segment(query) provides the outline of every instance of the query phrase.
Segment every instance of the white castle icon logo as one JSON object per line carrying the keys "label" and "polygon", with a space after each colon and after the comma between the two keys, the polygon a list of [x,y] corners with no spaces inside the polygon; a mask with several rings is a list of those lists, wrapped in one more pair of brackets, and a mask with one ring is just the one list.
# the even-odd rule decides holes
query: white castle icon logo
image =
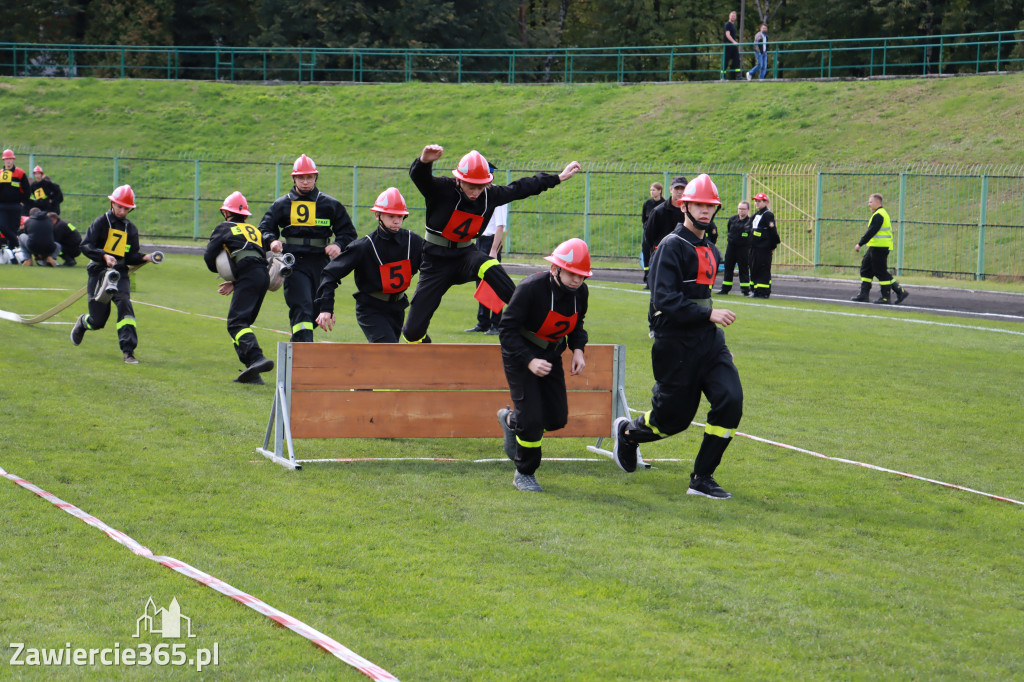
{"label": "white castle icon logo", "polygon": [[176,598],[172,598],[172,602],[167,609],[157,607],[150,596],[145,607],[143,615],[138,618],[136,632],[132,637],[139,638],[142,632],[148,632],[152,634],[158,634],[165,638],[182,638],[182,620],[186,625],[185,631],[187,638],[196,638],[191,629],[191,619],[181,614],[181,610]]}

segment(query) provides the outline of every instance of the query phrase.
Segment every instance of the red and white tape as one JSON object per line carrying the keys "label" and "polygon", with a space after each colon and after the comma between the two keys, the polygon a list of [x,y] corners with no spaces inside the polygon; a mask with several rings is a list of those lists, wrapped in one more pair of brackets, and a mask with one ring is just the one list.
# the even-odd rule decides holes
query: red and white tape
{"label": "red and white tape", "polygon": [[104,522],[24,479],[8,472],[0,466],[0,475],[43,498],[89,525],[102,531],[111,538],[136,554],[161,564],[251,608],[310,641],[373,680],[397,682],[397,678],[385,670],[355,653],[332,638],[287,614],[244,592],[206,573],[172,557],[154,555],[152,551],[124,533],[109,526]]}

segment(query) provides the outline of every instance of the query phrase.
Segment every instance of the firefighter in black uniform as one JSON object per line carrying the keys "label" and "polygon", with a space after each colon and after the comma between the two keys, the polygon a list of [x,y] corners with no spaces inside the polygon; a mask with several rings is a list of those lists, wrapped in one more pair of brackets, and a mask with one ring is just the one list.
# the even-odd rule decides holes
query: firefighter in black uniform
{"label": "firefighter in black uniform", "polygon": [[760,193],[754,196],[757,212],[753,217],[751,224],[750,270],[753,289],[753,297],[760,298],[769,298],[771,291],[771,269],[774,250],[781,241],[778,234],[774,215],[769,209],[769,200],[766,194]]}
{"label": "firefighter in black uniform", "polygon": [[57,213],[51,212],[47,214],[54,226],[54,239],[61,247],[60,258],[64,261],[62,265],[70,267],[76,265],[76,257],[81,254],[82,237],[75,226],[62,219]]}
{"label": "firefighter in black uniform", "polygon": [[60,206],[63,201],[63,195],[59,185],[53,182],[49,176],[44,174],[43,169],[37,165],[33,171],[34,182],[30,185],[30,194],[34,206],[46,212],[60,213]]}
{"label": "firefighter in black uniform", "polygon": [[409,213],[404,198],[397,188],[389,187],[379,195],[371,210],[377,214],[377,226],[374,232],[350,243],[343,252],[324,269],[315,304],[318,311],[317,324],[328,332],[335,326],[334,305],[334,293],[341,279],[354,271],[357,292],[352,295],[356,300],[356,319],[368,341],[372,343],[395,343],[399,341],[408,301],[406,290],[410,286],[412,276],[419,271],[422,257],[423,238],[401,227]]}
{"label": "firefighter in black uniform", "polygon": [[[650,187],[650,194],[651,198],[645,201],[642,208],[641,237],[643,238],[643,231],[645,228],[651,212],[658,206],[665,202],[665,198],[663,194],[663,185],[659,182],[654,182]],[[643,240],[641,246],[642,250],[641,256],[643,271],[644,286],[647,288],[647,277],[649,265],[647,258],[650,256],[643,252]]]}
{"label": "firefighter in black uniform", "polygon": [[738,267],[741,292],[744,296],[750,296],[749,260],[751,239],[751,224],[752,220],[749,214],[749,203],[745,200],[739,202],[737,209],[737,214],[728,219],[727,247],[724,259],[724,272],[722,286],[717,293],[721,295],[729,294],[733,284],[733,271]]}
{"label": "firefighter in black uniform", "polygon": [[703,438],[691,475],[688,494],[724,499],[732,496],[717,484],[713,475],[742,417],[742,386],[722,330],[715,325],[727,326],[735,321],[736,315],[729,310],[712,308],[711,293],[720,257],[717,248],[705,239],[705,231],[721,204],[716,186],[706,174],[701,174],[689,184],[684,195],[685,223],[663,241],[653,260],[650,274],[651,294],[649,321],[653,338],[652,361],[655,382],[651,410],[631,420],[625,417],[616,419],[613,458],[625,472],[636,471],[639,444],[658,440],[686,430],[695,415],[703,392],[710,404]]}
{"label": "firefighter in black uniform", "polygon": [[[95,220],[88,229],[81,246],[82,253],[92,261],[87,267],[88,279],[89,312],[79,317],[71,332],[71,342],[76,346],[80,344],[86,331],[102,329],[108,320],[112,301],[117,308],[117,335],[125,364],[139,364],[133,353],[138,344],[136,322],[130,298],[130,282],[127,267],[153,261],[152,255],[141,253],[137,228],[126,216],[136,207],[134,190],[127,184],[117,187],[108,198],[112,204],[110,210]],[[113,269],[119,277],[116,283],[116,291],[108,301],[100,300],[108,269]]]}
{"label": "firefighter in black uniform", "polygon": [[650,265],[654,254],[661,240],[675,229],[683,220],[683,214],[679,203],[688,180],[681,176],[676,176],[670,183],[670,197],[650,211],[644,226],[642,241],[642,252],[645,271],[644,281],[648,281]]}
{"label": "firefighter in black uniform", "polygon": [[481,279],[475,297],[495,312],[501,312],[503,305],[509,301],[515,286],[498,261],[473,248],[475,238],[489,222],[495,207],[541,193],[572,177],[580,168],[580,164],[573,160],[557,175],[542,173],[515,181],[507,186],[491,185],[493,177],[486,159],[476,150],[466,153],[452,172],[455,178],[433,177],[432,164],[444,153],[441,145],[426,145],[408,173],[426,202],[425,242],[420,276],[403,332],[406,342],[431,342],[427,332],[431,318],[443,296],[451,286]]}
{"label": "firefighter in black uniform", "polygon": [[293,253],[295,260],[291,275],[284,280],[284,297],[289,309],[292,342],[312,342],[315,315],[313,301],[324,268],[331,259],[336,257],[358,235],[344,206],[334,198],[319,191],[316,185],[318,171],[312,159],[303,154],[293,163],[292,177],[295,185],[290,192],[276,200],[260,221],[259,229],[273,252]]}
{"label": "firefighter in black uniform", "polygon": [[504,434],[505,453],[517,466],[512,485],[521,491],[542,492],[534,474],[540,465],[542,439],[545,432],[563,428],[569,418],[562,354],[567,346],[572,352],[570,374],[577,375],[585,368],[584,349],[589,337],[583,326],[588,307],[588,290],[584,280],[591,275],[589,249],[581,239],[573,238],[559,245],[546,260],[552,263],[548,272],[535,273],[520,282],[502,317],[499,330],[504,368],[515,410],[504,408],[498,411],[498,419]]}
{"label": "firefighter in black uniform", "polygon": [[17,234],[21,225],[21,216],[27,215],[32,205],[29,192],[30,184],[27,176],[23,170],[15,166],[16,157],[12,149],[5,149],[2,153],[2,168],[0,168],[0,248],[4,241],[10,249],[16,249],[19,245]]}
{"label": "firefighter in black uniform", "polygon": [[882,294],[873,303],[886,305],[891,303],[891,292],[895,291],[897,295],[896,304],[902,303],[909,294],[892,276],[887,266],[887,261],[893,245],[892,225],[890,217],[882,205],[883,197],[876,193],[869,196],[868,205],[872,212],[871,220],[866,231],[854,248],[858,253],[865,244],[868,248],[863,257],[860,270],[861,282],[860,294],[852,298],[853,301],[864,302],[868,301],[873,278],[878,278]]}
{"label": "firefighter in black uniform", "polygon": [[258,375],[273,369],[275,362],[265,357],[251,326],[257,319],[269,285],[268,263],[262,235],[256,227],[244,221],[250,215],[246,197],[236,190],[225,199],[220,209],[224,220],[213,231],[204,254],[204,260],[209,270],[219,274],[226,279],[218,288],[219,294],[232,296],[227,317],[227,330],[234,343],[235,351],[244,368],[234,382],[264,385],[264,380]]}

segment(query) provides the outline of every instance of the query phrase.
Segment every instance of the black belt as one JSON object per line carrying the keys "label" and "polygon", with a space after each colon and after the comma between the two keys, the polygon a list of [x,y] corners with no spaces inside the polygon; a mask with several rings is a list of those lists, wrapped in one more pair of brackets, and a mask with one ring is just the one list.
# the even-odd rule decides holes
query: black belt
{"label": "black belt", "polygon": [[444,247],[454,249],[459,249],[469,247],[474,245],[474,242],[471,240],[463,242],[455,242],[428,230],[425,233],[425,240],[430,243]]}
{"label": "black belt", "polygon": [[290,238],[282,236],[279,241],[280,241],[284,244],[312,246],[325,247],[329,244],[329,240],[327,238],[305,237],[290,237]]}
{"label": "black belt", "polygon": [[392,294],[387,294],[383,292],[361,292],[382,301],[392,303],[402,300],[405,296],[405,292],[403,292]]}

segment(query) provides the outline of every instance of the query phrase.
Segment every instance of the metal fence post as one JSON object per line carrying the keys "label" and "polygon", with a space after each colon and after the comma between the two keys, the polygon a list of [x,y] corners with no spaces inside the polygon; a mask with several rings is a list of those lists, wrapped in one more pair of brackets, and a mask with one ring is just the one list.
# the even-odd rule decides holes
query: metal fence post
{"label": "metal fence post", "polygon": [[816,182],[816,200],[814,222],[815,220],[814,235],[814,245],[813,266],[817,268],[821,261],[820,255],[821,237],[821,221],[823,197],[823,192],[822,173],[818,170]]}
{"label": "metal fence post", "polygon": [[195,178],[193,203],[194,205],[194,223],[193,238],[198,240],[199,236],[200,204],[200,162],[198,159],[194,161],[194,174]]}
{"label": "metal fence post", "polygon": [[979,231],[978,252],[976,274],[976,279],[981,280],[985,279],[984,269],[985,261],[985,242],[987,211],[988,176],[984,174],[981,178],[982,185],[981,190],[981,200],[979,222]]}
{"label": "metal fence post", "polygon": [[585,243],[590,244],[589,231],[589,223],[591,204],[591,171],[587,170],[585,174],[585,186],[584,209],[584,235],[583,239]]}
{"label": "metal fence post", "polygon": [[274,195],[270,201],[274,201],[281,196],[280,175],[280,161],[275,164],[275,188]]}
{"label": "metal fence post", "polygon": [[120,183],[119,182],[119,158],[115,156],[113,159],[113,187],[118,187]]}
{"label": "metal fence post", "polygon": [[351,207],[352,205],[351,218],[353,225],[358,225],[358,166],[354,164],[352,172],[352,200]]}
{"label": "metal fence post", "polygon": [[898,214],[898,232],[897,247],[896,270],[897,277],[902,274],[904,259],[905,233],[905,212],[906,190],[906,172],[900,172]]}

